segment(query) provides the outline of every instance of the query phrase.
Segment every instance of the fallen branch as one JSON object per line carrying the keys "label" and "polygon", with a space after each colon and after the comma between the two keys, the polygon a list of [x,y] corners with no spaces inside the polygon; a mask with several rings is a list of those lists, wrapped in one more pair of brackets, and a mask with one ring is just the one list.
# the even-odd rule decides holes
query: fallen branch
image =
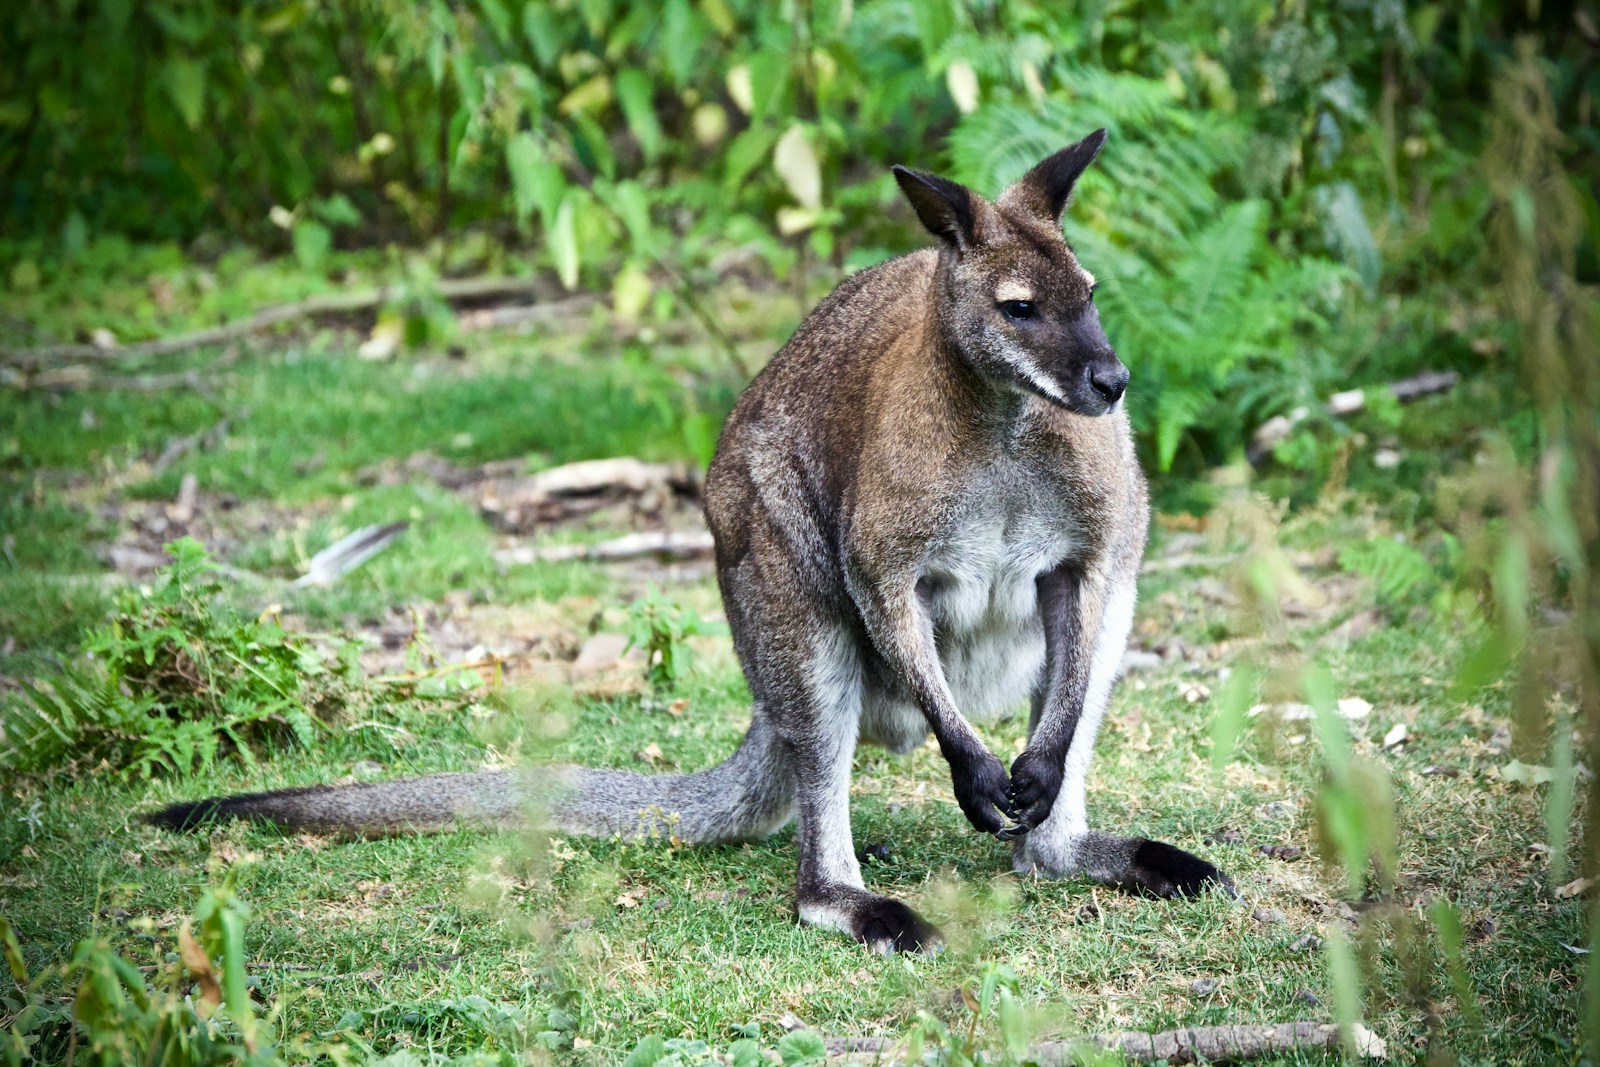
{"label": "fallen branch", "polygon": [[[1296,426],[1310,415],[1309,407],[1301,406],[1284,415],[1274,416],[1256,429],[1247,452],[1247,459],[1253,465],[1257,465],[1288,437]],[[1454,371],[1429,371],[1389,384],[1387,388],[1393,397],[1403,405],[1427,396],[1449,391],[1459,382],[1459,375]],[[1367,402],[1367,390],[1357,389],[1334,394],[1323,404],[1323,410],[1335,417],[1347,416],[1363,409]]]}
{"label": "fallen branch", "polygon": [[[1075,1040],[1042,1042],[1029,1048],[1025,1060],[1046,1067],[1061,1067],[1096,1062],[1107,1052],[1120,1052],[1127,1062],[1189,1064],[1202,1062],[1229,1063],[1305,1050],[1338,1048],[1342,1042],[1340,1028],[1334,1024],[1298,1022],[1294,1023],[1194,1027],[1156,1033],[1128,1032],[1086,1036]],[[854,1037],[829,1039],[826,1043],[830,1060],[857,1056],[884,1057],[904,1042],[889,1038]],[[1366,1027],[1356,1024],[1350,1037],[1355,1050],[1363,1059],[1386,1059],[1386,1043]]]}
{"label": "fallen branch", "polygon": [[480,495],[479,506],[485,518],[502,533],[525,533],[540,525],[598,509],[614,501],[632,499],[644,511],[656,511],[675,495],[692,495],[698,490],[699,472],[684,464],[647,463],[630,456],[570,463],[529,476],[489,479]]}
{"label": "fallen branch", "polygon": [[683,531],[656,531],[632,534],[593,544],[563,544],[540,547],[520,546],[495,552],[495,560],[502,564],[524,565],[539,562],[593,561],[614,562],[652,556],[662,556],[677,559],[689,559],[711,554],[715,546],[709,530]]}
{"label": "fallen branch", "polygon": [[[0,361],[21,365],[36,366],[49,362],[122,360],[163,356],[239,339],[256,332],[290,321],[373,310],[407,291],[404,286],[388,285],[374,288],[319,295],[293,302],[269,307],[234,322],[169,337],[125,345],[60,344],[26,348],[0,349]],[[528,278],[442,279],[433,292],[448,301],[468,301],[542,292],[548,287],[544,281]]]}

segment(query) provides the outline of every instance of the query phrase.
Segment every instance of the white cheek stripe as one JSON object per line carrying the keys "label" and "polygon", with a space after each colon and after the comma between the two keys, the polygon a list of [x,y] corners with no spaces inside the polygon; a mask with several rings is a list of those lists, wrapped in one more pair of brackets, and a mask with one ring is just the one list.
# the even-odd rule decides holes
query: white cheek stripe
{"label": "white cheek stripe", "polygon": [[1043,373],[1029,357],[1016,344],[1004,343],[999,347],[1003,358],[1041,392],[1057,402],[1065,404],[1068,400],[1059,385]]}

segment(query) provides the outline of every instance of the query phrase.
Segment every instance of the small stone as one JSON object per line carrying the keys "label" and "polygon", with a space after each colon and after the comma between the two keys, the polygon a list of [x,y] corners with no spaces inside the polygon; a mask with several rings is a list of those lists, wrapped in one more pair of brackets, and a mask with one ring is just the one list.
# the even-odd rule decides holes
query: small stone
{"label": "small stone", "polygon": [[1253,910],[1251,917],[1254,921],[1263,925],[1270,925],[1285,922],[1287,917],[1282,911],[1272,908],[1260,907]]}
{"label": "small stone", "polygon": [[1209,996],[1218,990],[1222,985],[1222,980],[1218,978],[1204,978],[1193,981],[1190,987],[1192,993],[1197,996]]}
{"label": "small stone", "polygon": [[1244,834],[1236,828],[1228,826],[1221,826],[1206,838],[1206,843],[1212,845],[1235,845],[1244,843]]}
{"label": "small stone", "polygon": [[1290,862],[1300,859],[1303,855],[1303,849],[1296,846],[1277,844],[1260,845],[1259,851],[1267,857],[1286,862]]}
{"label": "small stone", "polygon": [[1163,662],[1161,656],[1153,652],[1140,649],[1129,648],[1124,655],[1121,666],[1121,673],[1125,675],[1136,672],[1151,670],[1161,666]]}
{"label": "small stone", "polygon": [[622,633],[602,632],[594,635],[585,642],[571,666],[570,671],[574,680],[584,679],[613,668],[620,662],[629,645],[628,637]]}
{"label": "small stone", "polygon": [[1323,941],[1320,935],[1313,933],[1306,933],[1290,944],[1289,951],[1297,953],[1320,948]]}
{"label": "small stone", "polygon": [[1309,1006],[1316,1006],[1320,1003],[1320,999],[1312,991],[1305,989],[1300,989],[1296,994],[1297,998]]}
{"label": "small stone", "polygon": [[671,901],[669,897],[663,895],[654,899],[651,904],[652,909],[658,912],[664,911],[669,909],[671,905]]}

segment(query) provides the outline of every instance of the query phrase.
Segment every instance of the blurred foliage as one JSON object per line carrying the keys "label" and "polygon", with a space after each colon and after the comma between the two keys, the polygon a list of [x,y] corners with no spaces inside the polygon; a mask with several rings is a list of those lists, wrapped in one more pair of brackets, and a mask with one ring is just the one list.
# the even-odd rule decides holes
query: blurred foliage
{"label": "blurred foliage", "polygon": [[[168,0],[40,0],[13,13],[0,49],[0,222],[13,237],[0,248],[0,266],[23,291],[109,240],[186,242],[198,255],[243,240],[321,271],[334,249],[479,232],[527,249],[566,285],[608,289],[619,314],[636,317],[664,284],[681,296],[711,289],[727,271],[751,268],[781,278],[798,269],[861,267],[916,242],[886,174],[893,161],[942,170],[990,195],[1043,155],[1103,124],[1113,145],[1085,181],[1068,231],[1099,278],[1110,332],[1138,374],[1140,431],[1155,466],[1198,466],[1234,455],[1251,425],[1340,389],[1434,366],[1502,370],[1479,290],[1493,274],[1481,235],[1494,198],[1477,162],[1496,68],[1524,36],[1551,76],[1553,110],[1569,137],[1560,153],[1580,203],[1580,275],[1595,273],[1595,22],[1575,4],[1477,0],[1464,3],[1114,0],[1078,5],[930,0],[670,0],[656,5],[600,0],[200,4]],[[1289,464],[1326,474],[1326,449],[1305,445],[1315,420],[1280,450]]]}

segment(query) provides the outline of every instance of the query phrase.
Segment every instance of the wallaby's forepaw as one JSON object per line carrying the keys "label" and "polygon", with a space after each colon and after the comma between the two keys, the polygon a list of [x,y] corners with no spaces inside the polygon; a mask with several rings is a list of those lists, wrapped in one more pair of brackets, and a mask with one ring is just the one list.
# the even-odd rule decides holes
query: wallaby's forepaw
{"label": "wallaby's forepaw", "polygon": [[942,947],[943,939],[938,929],[924,920],[912,909],[900,901],[885,897],[878,897],[859,906],[854,917],[851,933],[877,955],[898,952],[932,953]]}
{"label": "wallaby's forepaw", "polygon": [[1135,848],[1125,879],[1125,888],[1164,898],[1188,897],[1197,895],[1208,888],[1214,887],[1235,898],[1239,896],[1231,879],[1210,862],[1183,850],[1162,842],[1147,839],[1139,842]]}
{"label": "wallaby's forepaw", "polygon": [[974,827],[985,833],[996,833],[1005,826],[1005,820],[1011,816],[1010,783],[1004,765],[987,750],[979,749],[976,753],[950,760],[954,792],[961,809]]}
{"label": "wallaby's forepaw", "polygon": [[1017,825],[1002,831],[999,836],[1004,840],[1019,836],[1040,825],[1049,816],[1061,787],[1064,769],[1062,756],[1030,749],[1018,756],[1011,769],[1010,796],[1010,808]]}

